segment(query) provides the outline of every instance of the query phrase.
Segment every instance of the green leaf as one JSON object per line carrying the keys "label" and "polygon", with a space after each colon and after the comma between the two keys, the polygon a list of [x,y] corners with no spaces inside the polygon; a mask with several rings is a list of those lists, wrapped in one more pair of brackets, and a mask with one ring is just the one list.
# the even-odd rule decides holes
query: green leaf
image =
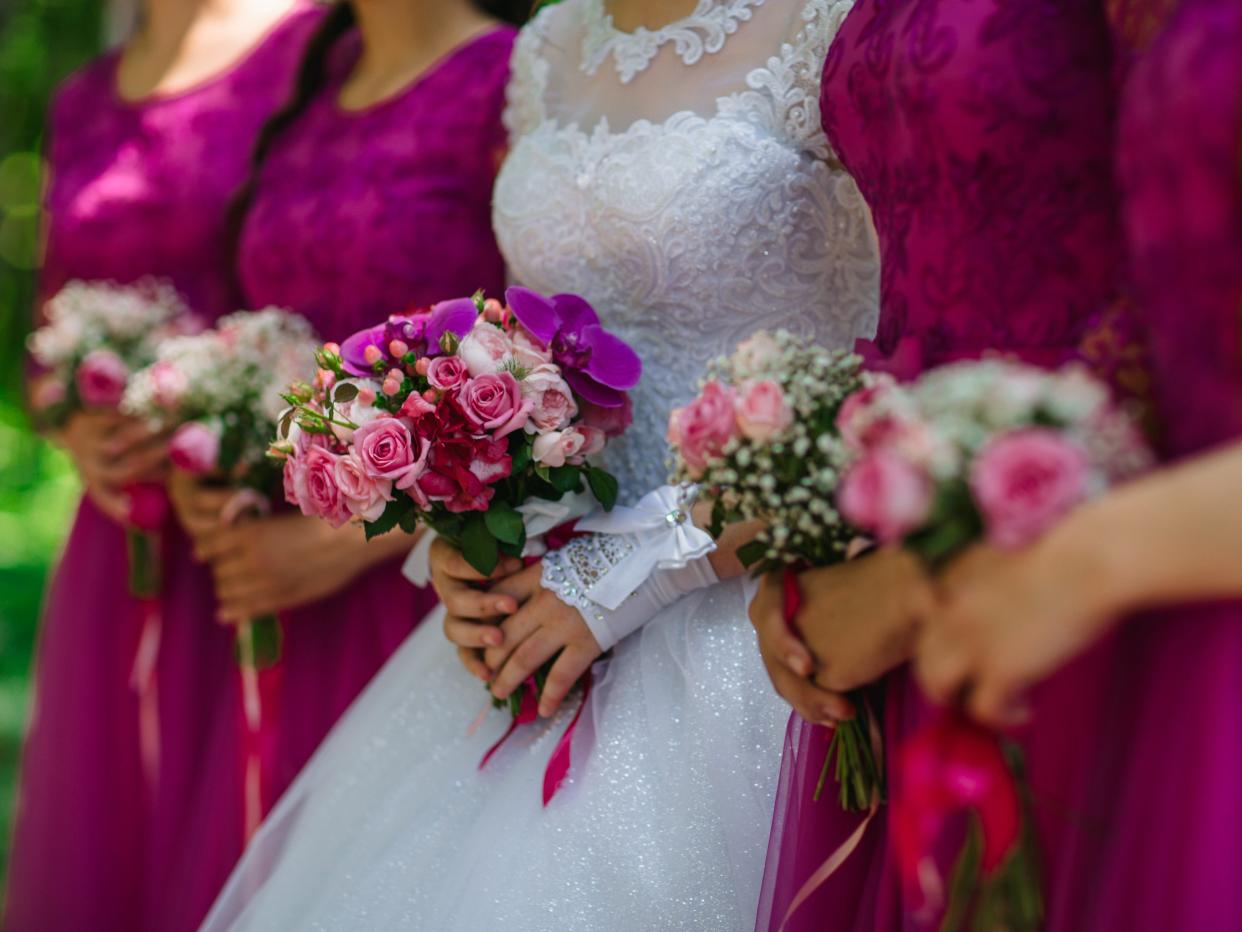
{"label": "green leaf", "polygon": [[738,548],[737,553],[737,557],[744,566],[750,567],[765,557],[768,548],[766,544],[758,540],[753,540]]}
{"label": "green leaf", "polygon": [[403,532],[407,534],[415,534],[418,524],[418,518],[413,509],[400,515],[399,521],[399,525]]}
{"label": "green leaf", "polygon": [[351,402],[357,398],[359,391],[357,385],[351,382],[346,382],[338,385],[333,394],[334,403],[342,404]]}
{"label": "green leaf", "polygon": [[517,476],[528,468],[532,460],[532,444],[523,432],[519,431],[510,435],[511,438],[516,438],[516,442],[510,441],[510,453],[512,462],[511,469],[511,474]]}
{"label": "green leaf", "polygon": [[566,465],[550,470],[550,482],[559,492],[566,493],[580,489],[581,485],[580,478],[582,467]]}
{"label": "green leaf", "polygon": [[514,545],[518,544],[525,532],[523,517],[507,503],[499,503],[492,506],[485,514],[485,521],[487,528],[499,542]]}
{"label": "green leaf", "polygon": [[611,511],[616,504],[619,494],[619,485],[617,479],[605,470],[595,467],[589,467],[587,471],[587,480],[592,493],[605,511]]}
{"label": "green leaf", "polygon": [[489,530],[484,513],[474,512],[466,520],[461,539],[463,555],[469,564],[485,576],[490,576],[499,562],[499,547],[496,539]]}
{"label": "green leaf", "polygon": [[364,523],[365,536],[368,541],[391,531],[398,526],[405,514],[413,512],[413,501],[406,496],[402,495],[389,502],[381,516],[374,521]]}
{"label": "green leaf", "polygon": [[539,478],[551,485],[551,477],[549,468],[541,464],[536,466],[534,471]]}

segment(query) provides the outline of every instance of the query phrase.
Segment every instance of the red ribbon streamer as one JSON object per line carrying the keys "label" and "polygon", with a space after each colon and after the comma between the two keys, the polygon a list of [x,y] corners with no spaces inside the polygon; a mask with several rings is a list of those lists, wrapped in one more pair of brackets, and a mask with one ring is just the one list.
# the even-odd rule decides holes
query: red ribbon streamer
{"label": "red ribbon streamer", "polygon": [[144,775],[150,792],[153,796],[157,786],[160,767],[161,743],[157,669],[162,631],[161,599],[157,598],[139,598],[137,602],[141,624],[140,636],[131,672],[130,685],[138,697],[139,719],[139,746]]}
{"label": "red ribbon streamer", "polygon": [[543,785],[543,806],[548,805],[567,777],[571,761],[572,741],[580,720],[589,698],[592,686],[592,674],[589,668],[582,680],[583,688],[582,700],[569,725],[559,741],[547,765]]}
{"label": "red ribbon streamer", "polygon": [[532,675],[522,685],[522,696],[518,714],[514,716],[507,730],[492,746],[485,754],[478,766],[479,771],[483,769],[491,759],[514,733],[519,726],[533,722],[538,718],[538,689],[536,681]]}

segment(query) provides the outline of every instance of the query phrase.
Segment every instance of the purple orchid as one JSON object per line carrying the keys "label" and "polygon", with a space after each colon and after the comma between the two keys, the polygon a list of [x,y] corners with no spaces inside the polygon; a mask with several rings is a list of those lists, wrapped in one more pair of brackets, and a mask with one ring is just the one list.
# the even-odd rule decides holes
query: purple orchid
{"label": "purple orchid", "polygon": [[477,307],[471,297],[442,302],[433,306],[430,311],[392,315],[383,323],[351,335],[341,345],[343,367],[351,374],[362,377],[373,376],[377,370],[366,362],[366,349],[371,346],[377,347],[385,360],[391,359],[388,347],[393,340],[400,339],[418,356],[436,356],[442,353],[440,342],[445,333],[451,332],[460,338],[470,332],[478,315]]}
{"label": "purple orchid", "polygon": [[636,352],[626,343],[603,328],[596,312],[581,296],[560,293],[549,298],[525,288],[511,286],[506,293],[506,302],[521,325],[550,350],[567,383],[582,398],[600,407],[617,408],[624,404],[626,391],[638,384],[642,373],[642,363]]}

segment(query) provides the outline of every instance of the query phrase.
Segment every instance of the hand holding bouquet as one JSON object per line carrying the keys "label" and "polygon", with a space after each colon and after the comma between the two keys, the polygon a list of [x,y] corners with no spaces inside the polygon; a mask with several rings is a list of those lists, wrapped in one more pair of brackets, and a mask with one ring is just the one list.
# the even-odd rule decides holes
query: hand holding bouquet
{"label": "hand holding bouquet", "polygon": [[[847,400],[838,423],[850,461],[837,498],[842,515],[883,541],[901,542],[936,569],[973,544],[982,540],[1001,548],[1020,548],[1032,542],[1074,507],[1148,466],[1149,455],[1134,421],[1112,403],[1108,390],[1078,367],[1051,372],[997,360],[953,364],[931,372],[908,388],[883,379]],[[1025,824],[1020,750],[954,712],[947,712],[907,742],[900,752],[901,792],[894,798],[890,822],[903,878],[932,905],[941,899],[932,853],[954,814],[967,809],[975,818],[952,880],[945,927],[954,928],[973,913],[975,928],[1038,929],[1043,916],[1030,828]]]}
{"label": "hand holding bouquet", "polygon": [[[738,550],[738,558],[757,572],[781,571],[786,574],[785,620],[792,626],[800,605],[796,570],[843,562],[859,533],[843,520],[833,504],[844,452],[835,427],[844,400],[867,383],[858,357],[817,347],[782,331],[773,335],[761,332],[744,342],[731,357],[713,362],[698,398],[671,414],[668,438],[677,451],[675,481],[698,483],[713,507],[711,533],[716,537],[725,523],[758,522],[763,526],[755,539]],[[883,798],[883,772],[873,734],[873,713],[860,690],[850,696],[857,710],[854,718],[836,725],[815,796],[818,800],[830,767],[834,765],[842,807],[864,811]]]}

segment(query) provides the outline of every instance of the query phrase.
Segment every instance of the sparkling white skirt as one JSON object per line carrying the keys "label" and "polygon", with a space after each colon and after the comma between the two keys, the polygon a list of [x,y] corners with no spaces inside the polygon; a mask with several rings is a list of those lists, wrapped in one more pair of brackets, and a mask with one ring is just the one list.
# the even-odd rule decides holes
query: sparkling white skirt
{"label": "sparkling white skirt", "polygon": [[544,769],[578,702],[569,703],[553,720],[521,727],[481,773],[477,763],[507,725],[508,713],[493,711],[473,736],[466,733],[488,698],[481,685],[460,668],[435,613],[413,634],[359,698],[275,809],[233,875],[204,926],[205,930],[423,930],[427,932],[585,932],[589,930],[753,930],[788,710],[773,693],[760,662],[740,580],[688,596],[623,643],[596,670],[596,684],[576,735],[570,776],[546,809],[541,802]]}

